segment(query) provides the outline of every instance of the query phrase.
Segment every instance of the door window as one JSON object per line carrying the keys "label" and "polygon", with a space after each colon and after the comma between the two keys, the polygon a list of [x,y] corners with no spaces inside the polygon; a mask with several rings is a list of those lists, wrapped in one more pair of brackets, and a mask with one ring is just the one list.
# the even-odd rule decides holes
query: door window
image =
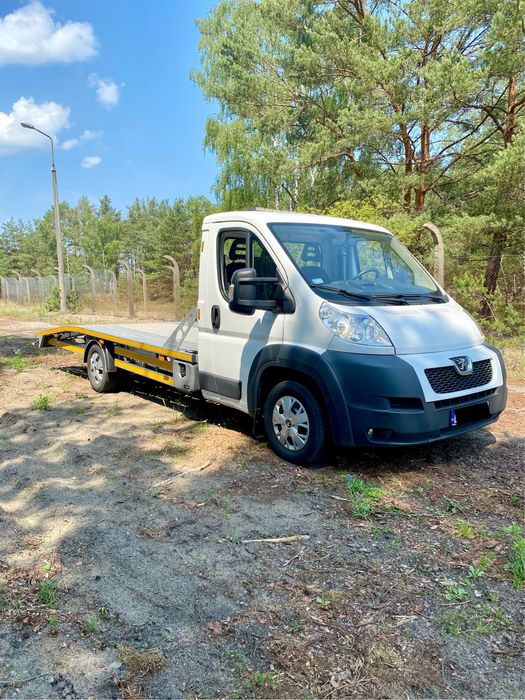
{"label": "door window", "polygon": [[229,286],[233,275],[237,270],[249,267],[254,268],[258,277],[273,277],[277,276],[276,266],[270,255],[256,236],[245,231],[227,231],[222,233],[219,239],[219,282],[223,296],[228,299]]}

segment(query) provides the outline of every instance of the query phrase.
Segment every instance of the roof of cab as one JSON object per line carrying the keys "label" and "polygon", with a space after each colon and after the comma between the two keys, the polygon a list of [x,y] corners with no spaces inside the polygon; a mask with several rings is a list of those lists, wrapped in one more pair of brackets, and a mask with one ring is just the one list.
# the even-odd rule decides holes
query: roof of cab
{"label": "roof of cab", "polygon": [[276,210],[264,210],[235,211],[215,213],[204,218],[203,225],[214,223],[247,223],[256,227],[270,223],[306,223],[310,224],[346,226],[354,228],[358,228],[375,231],[390,233],[387,229],[377,225],[365,222],[342,218],[329,216],[294,212],[287,212]]}

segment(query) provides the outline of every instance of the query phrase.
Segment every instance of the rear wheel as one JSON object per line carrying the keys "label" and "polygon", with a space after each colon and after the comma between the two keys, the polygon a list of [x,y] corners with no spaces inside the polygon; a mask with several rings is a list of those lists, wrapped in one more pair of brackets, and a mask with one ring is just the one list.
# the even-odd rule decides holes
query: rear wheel
{"label": "rear wheel", "polygon": [[276,385],[269,393],[265,403],[264,416],[266,433],[272,449],[282,458],[293,463],[312,466],[319,462],[324,454],[326,439],[326,425],[321,404],[311,390],[298,382],[290,381],[285,381]]}
{"label": "rear wheel", "polygon": [[118,383],[116,373],[107,371],[107,365],[104,351],[100,345],[94,343],[88,351],[87,360],[87,372],[89,380],[93,389],[99,393],[105,393],[113,391],[116,387]]}

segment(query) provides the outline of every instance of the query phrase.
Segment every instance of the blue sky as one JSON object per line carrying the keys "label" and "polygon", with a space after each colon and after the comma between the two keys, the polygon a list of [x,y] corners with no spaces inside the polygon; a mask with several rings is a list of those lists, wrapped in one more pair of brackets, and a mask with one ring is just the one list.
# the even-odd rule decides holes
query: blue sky
{"label": "blue sky", "polygon": [[202,145],[206,116],[214,109],[189,80],[189,71],[199,65],[195,19],[205,16],[214,3],[210,0],[74,0],[44,0],[40,2],[0,0],[0,223],[11,217],[27,220],[41,216],[52,203],[49,143],[43,136],[18,126],[20,121],[28,121],[57,137],[56,159],[60,199],[74,204],[83,193],[94,201],[106,193],[123,212],[136,196],[166,198],[203,194],[209,196],[217,171],[213,154],[205,154]]}

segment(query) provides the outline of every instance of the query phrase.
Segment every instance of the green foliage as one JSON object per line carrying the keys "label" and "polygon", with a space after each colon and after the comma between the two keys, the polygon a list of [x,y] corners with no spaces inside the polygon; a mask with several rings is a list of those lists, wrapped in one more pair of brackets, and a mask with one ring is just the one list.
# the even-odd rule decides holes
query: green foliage
{"label": "green foliage", "polygon": [[56,608],[57,597],[55,585],[52,581],[46,580],[42,582],[42,583],[37,594],[37,601],[45,605],[50,608]]}
{"label": "green foliage", "polygon": [[468,592],[464,587],[457,585],[449,585],[444,595],[445,599],[450,602],[461,602],[465,601],[468,597]]}
{"label": "green foliage", "polygon": [[205,144],[216,155],[220,168],[216,191],[222,208],[243,208],[253,205],[321,212],[378,223],[392,230],[428,267],[433,262],[429,234],[421,235],[421,225],[429,220],[441,227],[446,247],[446,286],[483,319],[485,331],[498,335],[510,335],[522,331],[524,278],[522,265],[525,163],[523,27],[521,3],[514,0],[491,1],[408,0],[402,3],[313,2],[266,0],[220,0],[206,18],[199,21],[201,68],[192,77],[207,99],[216,101],[220,108],[207,122]]}
{"label": "green foliage", "polygon": [[365,519],[374,512],[376,503],[384,497],[385,493],[382,488],[372,483],[351,475],[347,475],[346,480],[346,487],[352,506],[354,516],[358,518]]}
{"label": "green foliage", "polygon": [[49,396],[40,394],[31,404],[31,408],[34,410],[47,411],[51,410],[52,406],[51,400]]}
{"label": "green foliage", "polygon": [[87,635],[98,635],[100,632],[100,628],[96,619],[94,615],[90,613],[87,616],[82,631]]}
{"label": "green foliage", "polygon": [[16,372],[19,373],[26,369],[26,361],[22,354],[20,350],[16,350],[11,357],[4,358],[0,363],[7,365]]}
{"label": "green foliage", "polygon": [[[62,230],[66,254],[66,271],[72,274],[82,272],[85,263],[95,269],[114,269],[119,259],[124,257],[149,274],[167,273],[165,255],[173,255],[179,263],[184,294],[190,295],[192,305],[196,296],[195,280],[197,275],[199,256],[198,252],[203,217],[212,212],[213,208],[209,200],[201,196],[177,199],[171,204],[166,200],[136,200],[128,209],[126,218],[114,208],[109,197],[104,195],[97,206],[84,197],[80,198],[76,206],[60,205]],[[10,276],[15,269],[23,275],[32,275],[35,269],[43,275],[55,274],[56,247],[53,210],[48,210],[42,218],[31,223],[9,220],[0,225],[0,275]],[[45,311],[57,311],[60,305],[58,289],[54,289],[45,304]],[[79,297],[75,290],[68,295],[67,304],[69,311],[78,311]],[[155,299],[155,289],[152,283],[152,298]],[[163,290],[165,297],[171,290]]]}
{"label": "green foliage", "polygon": [[468,539],[472,539],[476,536],[476,531],[473,525],[469,521],[462,519],[456,519],[454,522],[454,528],[459,535],[464,538]]}
{"label": "green foliage", "polygon": [[516,536],[513,542],[509,558],[510,560],[506,567],[509,572],[511,573],[514,587],[520,589],[524,586],[525,580],[525,538],[518,536]]}
{"label": "green foliage", "polygon": [[[58,287],[53,287],[51,293],[45,301],[43,305],[44,310],[51,312],[59,311],[60,307],[60,292]],[[77,290],[71,290],[66,298],[66,305],[68,310],[74,313],[79,310],[80,304],[80,296]]]}

